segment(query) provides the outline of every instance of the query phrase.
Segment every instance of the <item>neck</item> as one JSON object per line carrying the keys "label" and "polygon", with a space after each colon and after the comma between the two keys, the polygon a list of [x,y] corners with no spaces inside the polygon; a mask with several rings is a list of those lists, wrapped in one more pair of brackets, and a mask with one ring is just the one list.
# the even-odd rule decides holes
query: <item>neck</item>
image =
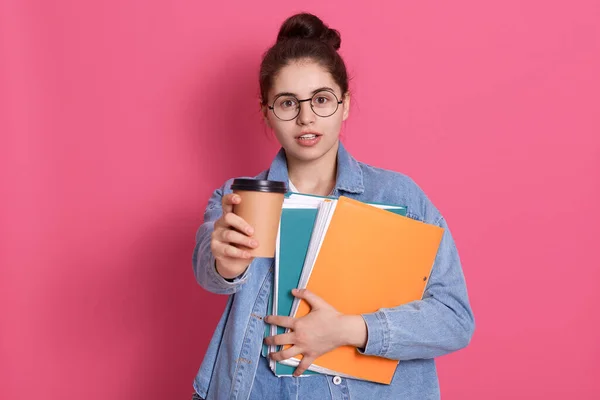
{"label": "neck", "polygon": [[317,160],[308,161],[304,161],[291,158],[287,159],[288,167],[288,174],[290,179],[299,191],[303,193],[321,196],[328,196],[334,188],[336,183],[337,167],[337,157],[339,141],[330,150]]}

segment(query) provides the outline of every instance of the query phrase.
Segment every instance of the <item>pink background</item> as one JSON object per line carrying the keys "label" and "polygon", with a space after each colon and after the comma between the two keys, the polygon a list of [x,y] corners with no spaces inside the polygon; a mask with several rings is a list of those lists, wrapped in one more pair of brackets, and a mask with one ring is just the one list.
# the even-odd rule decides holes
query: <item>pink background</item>
{"label": "pink background", "polygon": [[226,298],[208,294],[195,283],[190,262],[195,234],[210,192],[231,176],[257,173],[268,166],[278,147],[259,119],[257,73],[262,52],[272,43],[282,20],[295,11],[312,10],[342,33],[342,51],[352,76],[353,108],[344,129],[347,147],[360,160],[407,173],[422,186],[449,221],[460,250],[477,325],[470,347],[438,360],[443,399],[597,399],[600,352],[600,267],[596,242],[600,234],[600,9],[598,1],[558,2],[554,1],[370,2],[370,6],[339,1],[277,2],[219,1],[3,1],[0,5],[0,399],[189,399],[193,379]]}

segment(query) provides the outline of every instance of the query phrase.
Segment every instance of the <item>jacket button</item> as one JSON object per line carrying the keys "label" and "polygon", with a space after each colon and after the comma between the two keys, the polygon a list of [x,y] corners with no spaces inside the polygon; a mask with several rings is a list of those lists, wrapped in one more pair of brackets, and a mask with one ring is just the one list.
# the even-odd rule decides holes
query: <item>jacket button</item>
{"label": "jacket button", "polygon": [[333,379],[333,383],[336,385],[339,385],[342,381],[341,377],[337,376],[336,375]]}

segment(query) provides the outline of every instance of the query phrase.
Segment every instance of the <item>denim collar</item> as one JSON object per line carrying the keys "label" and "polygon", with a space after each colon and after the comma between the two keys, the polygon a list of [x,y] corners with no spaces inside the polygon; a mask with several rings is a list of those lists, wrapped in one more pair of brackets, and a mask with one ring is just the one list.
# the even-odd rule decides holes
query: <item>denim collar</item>
{"label": "denim collar", "polygon": [[[359,194],[364,192],[363,177],[362,170],[359,164],[345,148],[340,140],[337,155],[337,172],[336,183],[334,191],[335,196],[341,191],[351,193]],[[274,159],[269,169],[267,179],[281,181],[288,183],[289,179],[285,150],[281,148]]]}

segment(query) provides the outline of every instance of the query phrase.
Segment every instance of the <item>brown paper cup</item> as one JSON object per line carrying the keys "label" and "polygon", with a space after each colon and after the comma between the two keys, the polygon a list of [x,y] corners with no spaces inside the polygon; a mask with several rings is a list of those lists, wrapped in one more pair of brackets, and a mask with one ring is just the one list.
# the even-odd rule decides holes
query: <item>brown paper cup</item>
{"label": "brown paper cup", "polygon": [[241,197],[241,202],[233,207],[233,212],[245,220],[248,224],[254,228],[254,233],[252,237],[258,241],[259,247],[254,249],[244,248],[254,257],[265,257],[269,258],[275,256],[276,242],[284,199],[287,188],[284,182],[246,179],[235,179],[231,189]]}

